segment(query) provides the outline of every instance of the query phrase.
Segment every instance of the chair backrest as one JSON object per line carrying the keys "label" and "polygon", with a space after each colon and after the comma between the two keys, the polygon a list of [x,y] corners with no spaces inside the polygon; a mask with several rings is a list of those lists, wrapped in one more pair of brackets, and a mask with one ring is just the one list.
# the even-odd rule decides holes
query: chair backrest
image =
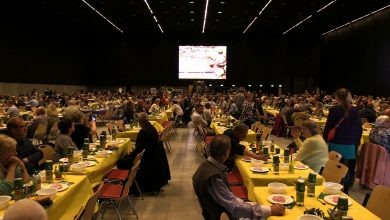
{"label": "chair backrest", "polygon": [[47,125],[46,123],[42,123],[38,125],[35,131],[34,135],[34,139],[43,139],[43,138],[46,134],[47,129]]}
{"label": "chair backrest", "polygon": [[113,124],[111,123],[107,123],[106,126],[110,135],[112,134]]}
{"label": "chair backrest", "polygon": [[55,121],[50,129],[49,135],[49,139],[54,139],[58,136],[59,132],[60,134],[58,126],[59,121],[57,121],[59,120]]}
{"label": "chair backrest", "polygon": [[46,160],[52,160],[53,158],[54,153],[55,155],[55,151],[53,147],[49,144],[42,144],[38,146],[38,148],[43,154],[43,158],[37,163],[40,165],[46,162]]}
{"label": "chair backrest", "polygon": [[332,160],[328,160],[328,162],[326,163],[322,173],[321,174],[327,182],[330,182],[341,183],[345,176],[348,171],[348,167],[343,164],[340,163]]}
{"label": "chair backrest", "polygon": [[118,127],[118,131],[124,131],[125,129],[124,128],[124,124],[122,120],[117,120],[116,123]]}
{"label": "chair backrest", "polygon": [[342,157],[342,155],[335,151],[330,151],[329,154],[329,160],[334,160],[332,161],[340,162],[340,161]]}
{"label": "chair backrest", "polygon": [[223,212],[220,217],[220,220],[229,220],[230,219],[228,215],[224,212]]}
{"label": "chair backrest", "polygon": [[203,140],[205,139],[206,135],[206,133],[203,126],[199,124],[197,124],[196,127],[199,134]]}
{"label": "chair backrest", "polygon": [[90,220],[93,218],[95,208],[98,197],[102,188],[104,184],[104,182],[101,182],[94,194],[89,198],[85,206],[84,210],[79,213],[76,217],[75,219],[77,220],[77,219]]}
{"label": "chair backrest", "polygon": [[272,130],[273,129],[265,126],[264,126],[262,130],[261,140],[267,140]]}
{"label": "chair backrest", "polygon": [[256,133],[260,133],[262,130],[264,126],[264,125],[260,123],[262,122],[257,121],[252,125],[251,130],[254,131]]}
{"label": "chair backrest", "polygon": [[389,209],[390,205],[390,187],[388,187],[381,185],[377,185],[373,190],[367,204],[366,208],[382,219],[390,219],[390,213]]}
{"label": "chair backrest", "polygon": [[141,162],[141,160],[137,160],[139,161],[134,161],[133,165],[129,173],[128,179],[122,191],[122,195],[121,196],[122,198],[128,196],[129,191],[132,186],[133,183],[135,179],[136,173],[137,175],[138,168]]}
{"label": "chair backrest", "polygon": [[134,160],[133,164],[134,164],[141,160],[145,152],[145,149],[144,149],[139,153],[138,153]]}

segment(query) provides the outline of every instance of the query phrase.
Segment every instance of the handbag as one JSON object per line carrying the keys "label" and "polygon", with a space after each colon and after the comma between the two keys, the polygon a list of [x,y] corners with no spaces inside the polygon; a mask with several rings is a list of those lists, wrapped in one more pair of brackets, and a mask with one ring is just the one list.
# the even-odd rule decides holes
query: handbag
{"label": "handbag", "polygon": [[344,114],[343,118],[337,123],[339,124],[336,124],[336,126],[330,130],[329,131],[327,137],[328,142],[329,142],[335,138],[336,132],[336,131],[338,127],[345,119],[347,115],[348,114]]}

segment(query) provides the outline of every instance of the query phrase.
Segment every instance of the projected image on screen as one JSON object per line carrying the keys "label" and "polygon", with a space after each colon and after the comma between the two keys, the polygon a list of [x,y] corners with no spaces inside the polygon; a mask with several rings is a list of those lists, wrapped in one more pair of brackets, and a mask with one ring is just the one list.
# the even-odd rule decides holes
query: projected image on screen
{"label": "projected image on screen", "polygon": [[179,46],[179,79],[226,79],[226,46]]}

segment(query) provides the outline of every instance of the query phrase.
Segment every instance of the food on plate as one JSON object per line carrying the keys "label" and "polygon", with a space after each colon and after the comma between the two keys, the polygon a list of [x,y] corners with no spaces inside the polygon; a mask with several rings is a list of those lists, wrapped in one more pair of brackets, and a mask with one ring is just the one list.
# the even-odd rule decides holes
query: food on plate
{"label": "food on plate", "polygon": [[339,196],[338,198],[338,196],[334,196],[332,199],[332,200],[334,203],[338,203]]}
{"label": "food on plate", "polygon": [[51,187],[57,189],[59,192],[63,187],[61,184],[55,183],[51,185]]}
{"label": "food on plate", "polygon": [[284,196],[273,196],[272,199],[273,201],[281,203],[285,203],[286,200]]}

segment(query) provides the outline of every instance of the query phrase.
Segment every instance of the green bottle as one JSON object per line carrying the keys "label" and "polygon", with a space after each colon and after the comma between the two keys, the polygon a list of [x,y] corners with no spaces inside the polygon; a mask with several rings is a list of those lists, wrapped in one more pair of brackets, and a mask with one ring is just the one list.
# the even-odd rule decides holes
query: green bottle
{"label": "green bottle", "polygon": [[85,137],[84,142],[82,149],[82,155],[83,159],[87,159],[88,155],[89,147],[89,140],[90,139],[86,138]]}

